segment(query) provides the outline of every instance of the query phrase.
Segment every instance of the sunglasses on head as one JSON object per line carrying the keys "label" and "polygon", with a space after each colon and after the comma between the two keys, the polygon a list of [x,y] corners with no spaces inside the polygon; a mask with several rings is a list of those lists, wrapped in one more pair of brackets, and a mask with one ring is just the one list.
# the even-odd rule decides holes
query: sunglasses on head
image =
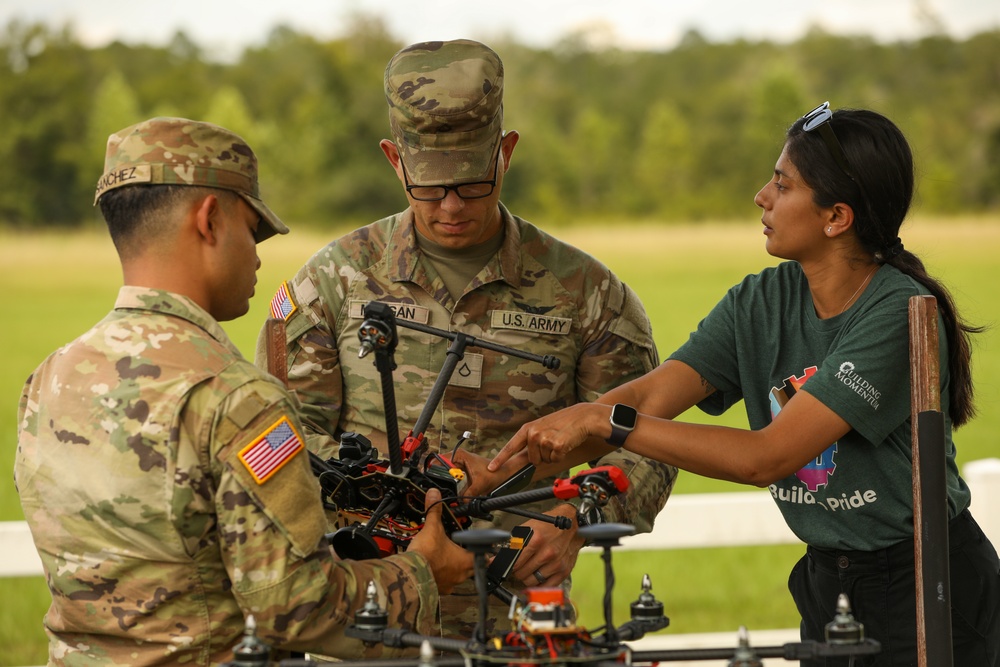
{"label": "sunglasses on head", "polygon": [[843,147],[830,123],[833,113],[827,100],[803,116],[803,132],[818,131],[831,154],[841,169],[851,180],[856,181],[848,162]]}

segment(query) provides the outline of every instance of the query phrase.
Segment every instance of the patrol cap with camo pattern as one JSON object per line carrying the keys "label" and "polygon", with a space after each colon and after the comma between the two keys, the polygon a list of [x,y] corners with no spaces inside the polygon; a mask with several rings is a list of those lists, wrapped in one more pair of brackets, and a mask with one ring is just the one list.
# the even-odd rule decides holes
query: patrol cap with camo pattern
{"label": "patrol cap with camo pattern", "polygon": [[503,124],[503,89],[504,69],[501,59],[492,49],[476,41],[462,39],[419,43],[404,48],[394,55],[388,64],[384,76],[384,87],[389,109],[390,127],[411,184],[425,185],[488,180],[491,175]]}
{"label": "patrol cap with camo pattern", "polygon": [[164,184],[202,186],[231,190],[243,198],[268,223],[259,226],[256,236],[257,243],[278,233],[285,234],[289,229],[259,197],[257,158],[249,145],[235,133],[214,124],[175,117],[157,117],[136,124],[110,135],[107,142],[104,172],[97,184],[94,205],[108,191],[123,186],[149,184]]}

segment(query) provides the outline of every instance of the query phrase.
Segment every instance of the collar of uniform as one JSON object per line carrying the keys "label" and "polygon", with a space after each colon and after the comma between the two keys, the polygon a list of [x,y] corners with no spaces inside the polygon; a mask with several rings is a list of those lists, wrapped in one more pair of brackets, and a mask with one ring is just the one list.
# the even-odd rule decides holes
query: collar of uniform
{"label": "collar of uniform", "polygon": [[[521,232],[520,226],[514,217],[503,204],[499,204],[505,227],[505,240],[499,252],[499,259],[500,275],[495,277],[505,281],[514,288],[520,288],[522,273]],[[489,270],[493,270],[495,266],[489,265]]]}
{"label": "collar of uniform", "polygon": [[125,285],[121,287],[115,303],[115,309],[139,310],[169,315],[187,320],[199,327],[232,352],[239,355],[240,353],[217,321],[190,298],[179,294],[157,289]]}
{"label": "collar of uniform", "polygon": [[[399,215],[389,243],[389,253],[392,260],[387,268],[389,278],[394,282],[413,282],[418,263],[419,253],[412,209],[408,209]],[[502,279],[514,288],[520,288],[522,262],[520,250],[521,240],[520,229],[517,222],[501,202],[499,206],[505,229],[505,240],[499,251],[499,274],[495,262],[491,261],[486,268],[488,274],[484,283]]]}

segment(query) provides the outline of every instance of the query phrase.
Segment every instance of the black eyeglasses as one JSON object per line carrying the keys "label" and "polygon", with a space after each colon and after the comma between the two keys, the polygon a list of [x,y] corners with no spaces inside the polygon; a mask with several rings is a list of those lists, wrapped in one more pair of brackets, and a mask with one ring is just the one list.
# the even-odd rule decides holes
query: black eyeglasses
{"label": "black eyeglasses", "polygon": [[828,100],[803,116],[803,132],[818,130],[828,149],[843,172],[853,181],[857,182],[848,163],[843,147],[830,124],[834,112],[829,108]]}
{"label": "black eyeglasses", "polygon": [[404,163],[400,157],[404,179],[405,189],[412,198],[419,201],[439,201],[445,199],[449,191],[454,191],[461,199],[475,199],[484,198],[492,194],[497,182],[499,167],[500,143],[499,141],[495,163],[495,171],[493,179],[486,181],[463,183],[455,185],[432,185],[426,186],[410,184]]}

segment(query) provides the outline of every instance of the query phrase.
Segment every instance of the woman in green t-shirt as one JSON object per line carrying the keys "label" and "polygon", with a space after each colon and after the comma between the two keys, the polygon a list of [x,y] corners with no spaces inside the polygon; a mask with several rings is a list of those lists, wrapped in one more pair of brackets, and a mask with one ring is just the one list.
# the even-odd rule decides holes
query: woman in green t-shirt
{"label": "woman in green t-shirt", "polygon": [[[728,291],[681,348],[651,373],[612,390],[594,403],[575,405],[525,425],[489,466],[506,473],[529,457],[542,474],[603,455],[609,443],[701,475],[768,488],[792,530],[807,544],[807,551],[790,575],[789,586],[802,618],[802,638],[822,641],[839,593],[845,593],[868,636],[881,642],[881,653],[855,665],[916,665],[917,650],[909,377],[908,302],[913,295],[934,295],[940,315],[941,407],[944,419],[954,665],[1000,666],[1000,560],[969,512],[970,494],[957,469],[951,433],[974,415],[969,337],[980,330],[963,322],[947,289],[926,272],[920,259],[905,249],[898,234],[911,202],[914,186],[913,158],[905,137],[889,119],[870,110],[831,110],[826,102],[791,124],[770,181],[756,194],[768,253],[787,261],[748,277]],[[751,430],[677,422],[673,419],[695,405],[714,415],[743,400]],[[848,664],[846,659],[802,664]]]}

